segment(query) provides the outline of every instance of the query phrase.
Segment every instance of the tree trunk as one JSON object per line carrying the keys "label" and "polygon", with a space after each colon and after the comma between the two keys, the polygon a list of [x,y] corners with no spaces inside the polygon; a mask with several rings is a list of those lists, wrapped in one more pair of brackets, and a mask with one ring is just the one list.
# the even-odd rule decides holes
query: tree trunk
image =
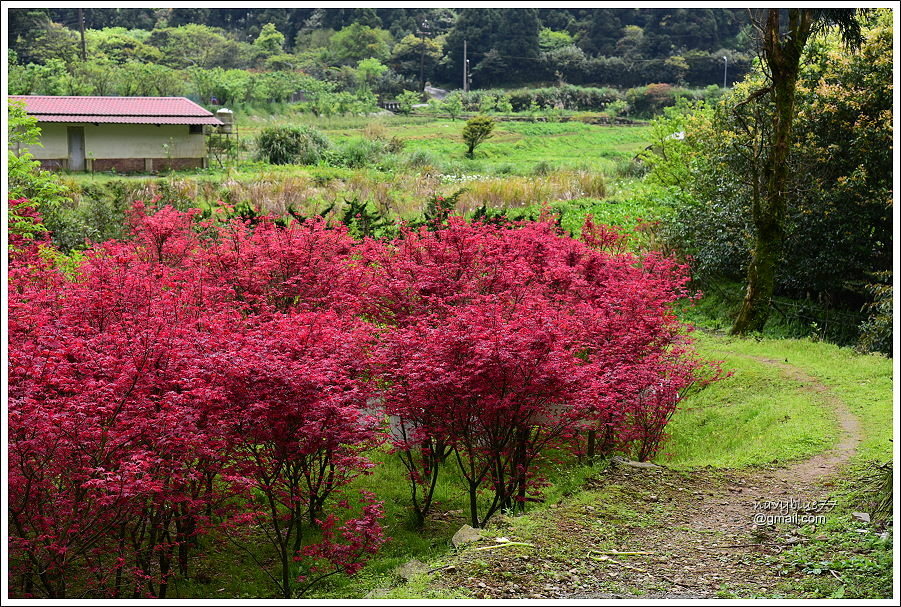
{"label": "tree trunk", "polygon": [[769,315],[777,268],[781,258],[785,231],[787,187],[789,177],[788,160],[791,143],[795,95],[801,55],[811,31],[812,13],[806,9],[789,9],[788,35],[780,36],[780,9],[769,9],[762,48],[764,61],[769,69],[772,81],[772,97],[775,107],[772,138],[769,145],[770,151],[763,171],[764,189],[762,196],[756,197],[752,205],[752,217],[755,228],[755,243],[751,262],[748,269],[746,294],[740,311],[730,332],[733,335],[762,330]]}
{"label": "tree trunk", "polygon": [[589,465],[594,462],[596,446],[597,429],[589,429],[587,435],[587,441],[586,458]]}
{"label": "tree trunk", "polygon": [[766,199],[754,207],[767,207],[754,212],[755,236],[755,245],[751,262],[748,269],[746,294],[740,311],[731,330],[733,335],[757,331],[762,331],[770,312],[771,299],[774,291],[776,270],[781,257],[784,235],[785,199],[780,195],[771,195],[767,192]]}
{"label": "tree trunk", "polygon": [[470,481],[469,486],[470,515],[471,521],[471,526],[475,528],[480,528],[479,522],[478,511],[477,496],[478,484]]}

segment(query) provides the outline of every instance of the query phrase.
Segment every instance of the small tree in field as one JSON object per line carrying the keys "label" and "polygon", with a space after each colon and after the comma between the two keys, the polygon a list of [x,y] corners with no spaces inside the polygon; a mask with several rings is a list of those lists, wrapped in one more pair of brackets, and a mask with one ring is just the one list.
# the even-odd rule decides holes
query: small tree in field
{"label": "small tree in field", "polygon": [[447,96],[440,104],[441,109],[448,113],[453,121],[462,114],[464,108],[461,95],[457,92],[454,92]]}
{"label": "small tree in field", "polygon": [[[567,322],[541,297],[518,305],[485,301],[458,308],[447,318],[425,317],[413,325],[393,332],[386,340],[386,376],[393,385],[387,393],[387,410],[417,430],[396,440],[407,469],[422,476],[412,478],[414,508],[420,521],[427,511],[438,467],[446,451],[435,446],[449,445],[468,487],[471,525],[481,528],[497,510],[521,508],[530,493],[534,493],[533,463],[544,449],[573,434],[584,401],[578,395],[591,369],[574,353],[567,350]],[[493,495],[480,507],[478,496],[488,488]],[[423,451],[419,469],[410,464]],[[417,489],[422,485],[422,501],[417,504]]]}
{"label": "small tree in field", "polygon": [[463,130],[462,135],[464,141],[468,147],[466,154],[467,157],[472,158],[476,147],[492,136],[495,123],[491,118],[484,116],[475,116],[468,121]]}
{"label": "small tree in field", "polygon": [[[263,568],[284,598],[296,598],[324,578],[339,572],[354,573],[384,540],[379,523],[381,508],[371,496],[364,496],[363,516],[354,518],[350,515],[337,536],[334,500],[352,480],[373,466],[362,452],[376,445],[374,426],[362,418],[354,403],[367,401],[364,383],[353,377],[368,330],[359,323],[343,323],[335,314],[318,312],[283,315],[241,326],[240,336],[233,337],[230,348],[215,358],[214,373],[224,408],[222,427],[234,448],[230,475],[250,484],[252,494],[244,520],[262,531],[278,555],[277,574]],[[322,541],[315,541],[317,527],[322,531]]]}
{"label": "small tree in field", "polygon": [[405,115],[408,115],[412,112],[413,106],[421,101],[421,95],[414,91],[404,90],[401,94],[396,97],[399,104],[400,112]]}

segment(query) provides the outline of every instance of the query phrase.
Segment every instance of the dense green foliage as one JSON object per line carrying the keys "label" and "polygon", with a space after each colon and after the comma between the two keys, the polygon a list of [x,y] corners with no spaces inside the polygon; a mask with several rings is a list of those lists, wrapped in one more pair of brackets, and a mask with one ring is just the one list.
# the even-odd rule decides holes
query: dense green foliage
{"label": "dense green foliage", "polygon": [[476,116],[469,120],[466,124],[462,132],[462,137],[467,146],[467,156],[472,157],[476,147],[492,136],[492,134],[495,124],[491,118],[484,116]]}
{"label": "dense green foliage", "polygon": [[14,233],[31,238],[46,229],[41,223],[35,223],[30,215],[23,216],[19,213],[24,205],[14,202],[26,199],[45,217],[45,222],[54,223],[58,216],[60,207],[70,201],[68,189],[60,183],[57,175],[41,169],[39,161],[34,160],[31,153],[19,150],[19,146],[33,146],[39,142],[40,130],[36,125],[36,120],[25,112],[24,103],[9,101],[8,106],[8,115],[7,138],[9,146],[7,175],[8,179],[7,192],[9,225]]}
{"label": "dense green foliage", "polygon": [[891,353],[893,346],[892,340],[893,330],[893,299],[892,272],[888,271],[874,273],[877,282],[867,285],[867,292],[873,299],[863,307],[869,316],[860,326],[859,348],[863,351],[873,351]]}
{"label": "dense green foliage", "polygon": [[[776,277],[777,294],[856,314],[867,299],[865,285],[873,283],[872,273],[891,269],[892,82],[890,13],[877,13],[870,18],[861,50],[853,54],[839,45],[837,38],[826,38],[808,46],[796,99],[795,139],[789,155],[790,182],[785,247]],[[750,209],[767,151],[754,125],[765,125],[770,108],[764,103],[745,103],[763,84],[762,75],[754,72],[720,103],[671,110],[654,126],[656,145],[646,156],[654,170],[650,179],[665,187],[677,211],[666,228],[671,245],[694,257],[696,278],[707,284],[721,280],[742,280],[748,263],[753,231]],[[842,338],[853,340],[853,331]]]}
{"label": "dense green foliage", "polygon": [[[691,89],[659,83],[624,90],[606,87],[601,88],[566,84],[550,87],[526,87],[509,90],[495,89],[473,90],[459,95],[462,110],[486,113],[500,113],[521,112],[535,116],[540,112],[551,115],[561,110],[578,111],[602,111],[611,117],[627,114],[639,117],[652,117],[658,114],[665,108],[674,105],[681,99],[696,101],[703,100],[714,101],[724,92],[714,85],[703,89]],[[438,105],[440,111],[447,112],[446,105],[451,96]]]}
{"label": "dense green foliage", "polygon": [[265,129],[257,136],[256,145],[259,158],[271,164],[317,164],[331,145],[329,139],[321,132],[310,127],[301,126],[275,127]]}
{"label": "dense green foliage", "polygon": [[[359,85],[360,62],[375,59],[389,69],[368,77],[367,86],[379,94],[396,95],[404,89],[419,90],[425,80],[451,85],[461,82],[464,39],[467,43],[473,87],[481,88],[540,82],[629,88],[658,82],[697,87],[737,80],[750,68],[751,58],[746,14],[740,9],[679,9],[389,8],[367,9],[311,8],[269,8],[83,9],[86,49],[82,59],[77,8],[34,9],[14,8],[10,10],[11,87],[22,93],[38,93],[27,66],[51,66],[91,89],[93,79],[78,76],[86,70],[105,80],[104,68],[127,65],[134,71],[144,64],[174,70],[219,68],[276,71],[300,71],[349,91]],[[170,71],[156,70],[156,75],[171,75]]]}

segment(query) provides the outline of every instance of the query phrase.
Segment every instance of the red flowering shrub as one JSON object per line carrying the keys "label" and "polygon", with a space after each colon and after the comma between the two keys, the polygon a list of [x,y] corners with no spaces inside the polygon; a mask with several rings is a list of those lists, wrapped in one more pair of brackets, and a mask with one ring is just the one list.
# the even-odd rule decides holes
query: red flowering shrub
{"label": "red flowering shrub", "polygon": [[[385,394],[387,412],[403,420],[419,430],[406,439],[415,447],[430,439],[453,447],[470,490],[471,525],[480,527],[500,508],[511,508],[526,497],[529,466],[542,450],[575,430],[584,402],[574,397],[590,379],[581,360],[568,349],[567,329],[572,319],[558,317],[560,313],[540,299],[514,303],[485,301],[460,307],[444,318],[427,317],[387,334],[384,346],[384,377],[391,383]],[[495,493],[487,509],[480,515],[477,500],[478,491],[487,484]]]}
{"label": "red flowering shrub", "polygon": [[247,313],[259,313],[270,309],[282,312],[323,309],[354,313],[359,303],[356,293],[360,291],[361,270],[353,255],[355,244],[344,226],[328,227],[322,219],[313,219],[284,229],[266,217],[252,228],[246,223],[237,219],[217,227],[217,239],[207,252],[207,262],[214,282],[232,289],[234,298],[245,306]]}
{"label": "red flowering shrub", "polygon": [[[685,294],[686,268],[654,252],[640,257],[625,252],[622,235],[588,220],[583,232],[585,243],[561,236],[548,221],[495,227],[450,218],[446,226],[432,230],[406,231],[391,247],[367,250],[373,276],[367,295],[370,315],[388,326],[377,358],[379,373],[388,383],[383,395],[385,411],[394,419],[393,441],[410,473],[414,510],[421,523],[427,513],[440,463],[452,452],[470,486],[471,524],[481,526],[497,509],[521,506],[530,490],[532,463],[546,447],[573,439],[577,430],[588,430],[602,452],[625,451],[645,460],[656,453],[680,392],[693,383],[700,363],[687,355],[687,342],[669,304]],[[476,495],[488,485],[495,493],[480,515]]]}
{"label": "red flowering shrub", "polygon": [[[201,388],[190,385],[192,361],[204,357],[204,327],[230,321],[228,317],[211,318],[190,277],[182,271],[134,258],[125,245],[110,244],[93,252],[84,263],[77,281],[46,280],[22,289],[10,289],[10,358],[9,445],[13,567],[24,566],[23,591],[60,597],[87,592],[123,596],[165,596],[174,548],[185,551],[214,492],[204,480],[214,477],[223,456],[215,435],[211,436],[196,397]],[[55,274],[53,268],[30,265],[30,273]],[[49,284],[52,296],[42,289]]]}
{"label": "red flowering shrub", "polygon": [[[356,572],[383,541],[381,505],[368,493],[356,509],[349,506],[348,484],[372,467],[365,453],[389,439],[409,472],[414,510],[421,523],[427,517],[439,469],[451,456],[468,482],[472,524],[481,527],[497,510],[521,508],[539,489],[535,463],[549,447],[579,448],[585,431],[600,453],[622,451],[644,460],[655,455],[680,396],[697,380],[699,366],[669,305],[685,293],[686,270],[662,254],[627,254],[622,234],[587,221],[581,242],[561,235],[550,222],[488,226],[441,214],[420,230],[404,229],[394,241],[353,240],[345,228],[316,220],[279,226],[272,218],[200,222],[195,213],[135,206],[129,239],[95,245],[69,278],[48,261],[46,241],[18,238],[9,269],[9,439],[10,585],[16,596],[166,597],[173,576],[188,576],[189,555],[206,533],[238,543],[267,541],[274,551],[277,572],[266,572],[284,598],[297,597],[328,575]],[[380,432],[383,413],[391,417],[391,435]]]}
{"label": "red flowering shrub", "polygon": [[[137,209],[133,216],[133,235],[129,241],[105,243],[88,252],[76,280],[67,280],[28,248],[11,259],[9,450],[11,580],[16,593],[25,596],[165,596],[171,575],[187,573],[188,553],[198,535],[215,527],[231,529],[249,513],[280,539],[287,523],[295,526],[284,536],[285,562],[313,540],[314,532],[302,534],[299,526],[329,512],[329,498],[370,465],[360,451],[374,442],[375,430],[358,415],[354,402],[366,399],[365,384],[355,370],[368,329],[327,312],[282,314],[304,306],[282,307],[274,295],[296,276],[267,281],[256,300],[235,286],[246,269],[235,263],[227,275],[212,263],[223,248],[226,229],[250,249],[268,243],[242,225],[197,224],[191,216],[165,208],[150,216]],[[360,561],[343,561],[349,553],[334,539],[319,554],[350,570]],[[248,503],[242,517],[237,496],[260,490],[271,502],[265,510]],[[359,521],[378,537],[377,511],[371,509]],[[297,262],[294,275],[311,275]],[[258,260],[264,255],[247,251],[247,258]],[[294,582],[280,588],[286,593],[295,590]]]}
{"label": "red flowering shrub", "polygon": [[[210,360],[210,381],[218,387],[220,429],[231,446],[232,462],[225,472],[249,489],[245,512],[253,513],[252,521],[263,529],[282,562],[278,589],[286,599],[295,597],[295,576],[291,574],[293,559],[307,553],[316,523],[326,509],[327,500],[372,465],[363,453],[376,445],[376,425],[364,418],[357,406],[369,397],[365,382],[359,379],[363,345],[370,331],[361,323],[352,323],[325,311],[251,319],[243,323],[227,345]],[[359,561],[346,559],[363,555],[350,548],[364,541],[357,538],[344,545],[327,535],[314,554],[319,558],[329,560],[336,568],[353,571]],[[344,527],[362,525],[373,533],[362,545],[378,545],[373,539],[379,529],[373,510],[360,519],[349,520]],[[330,513],[326,520],[333,526],[334,518]],[[262,496],[261,505],[252,496]]]}

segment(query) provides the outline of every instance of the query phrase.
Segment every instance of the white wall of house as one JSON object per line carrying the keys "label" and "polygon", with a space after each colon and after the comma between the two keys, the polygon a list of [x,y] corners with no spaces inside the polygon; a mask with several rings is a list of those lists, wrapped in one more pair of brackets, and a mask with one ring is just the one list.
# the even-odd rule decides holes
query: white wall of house
{"label": "white wall of house", "polygon": [[55,123],[38,123],[41,130],[41,142],[44,147],[36,146],[32,147],[22,146],[22,150],[27,149],[37,159],[59,159],[68,157],[68,149],[66,125]]}
{"label": "white wall of house", "polygon": [[68,126],[84,127],[85,153],[86,158],[103,159],[138,158],[202,158],[206,156],[204,134],[190,134],[188,125],[164,125],[126,124],[38,123],[42,131],[41,140],[43,147],[34,147],[29,150],[36,159],[57,159],[68,158]]}

